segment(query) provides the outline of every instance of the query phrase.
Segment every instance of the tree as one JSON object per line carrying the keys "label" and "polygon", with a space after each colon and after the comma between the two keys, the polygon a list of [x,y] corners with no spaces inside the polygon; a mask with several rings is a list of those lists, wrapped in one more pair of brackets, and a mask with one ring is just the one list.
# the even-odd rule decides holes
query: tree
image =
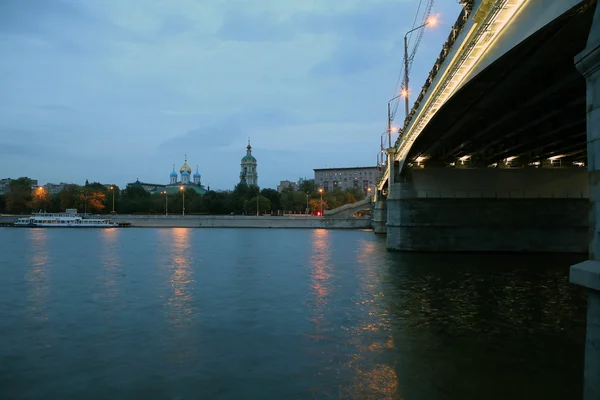
{"label": "tree", "polygon": [[362,189],[356,188],[350,188],[345,190],[350,193],[354,198],[357,201],[363,200],[365,197],[365,193]]}
{"label": "tree", "polygon": [[353,203],[357,201],[350,192],[336,188],[335,190],[329,191],[323,193],[323,200],[328,203],[329,209],[334,209],[343,205]]}
{"label": "tree", "polygon": [[[321,210],[321,203],[320,198],[318,199],[310,199],[309,201],[309,205],[311,214],[315,214],[316,212]],[[329,209],[327,204],[325,200],[324,200],[322,204],[323,210],[325,210]]]}
{"label": "tree", "polygon": [[31,187],[32,183],[30,179],[22,177],[18,179],[10,181],[8,194],[6,196],[6,210],[12,213],[21,213],[31,211],[32,195],[32,189]]}
{"label": "tree", "polygon": [[98,191],[87,191],[86,195],[87,199],[87,206],[88,210],[93,212],[100,213],[104,210],[105,206],[106,198],[106,193]]}
{"label": "tree", "polygon": [[281,208],[281,196],[279,192],[276,190],[267,188],[262,190],[261,189],[260,195],[266,198],[270,201],[271,209],[274,210],[280,210]]}
{"label": "tree", "polygon": [[4,195],[0,195],[0,212],[4,212],[5,210],[6,203],[5,202],[5,197]]}
{"label": "tree", "polygon": [[291,211],[301,213],[305,212],[306,206],[306,193],[300,192],[296,192],[292,190],[284,190],[281,195],[281,205],[284,211]]}
{"label": "tree", "polygon": [[79,185],[65,185],[63,189],[59,194],[58,198],[59,196],[60,211],[65,210],[69,208],[76,208],[76,204],[78,200],[79,192]]}
{"label": "tree", "polygon": [[[260,214],[265,214],[266,212],[271,210],[271,204],[268,198],[262,196],[258,196],[258,208]],[[257,210],[257,197],[254,197],[245,201],[244,206],[244,211],[248,214],[256,214]]]}
{"label": "tree", "polygon": [[306,193],[310,193],[315,192],[318,190],[318,186],[316,183],[314,179],[310,179],[306,180],[303,180],[300,184],[298,190],[298,191]]}
{"label": "tree", "polygon": [[203,197],[203,200],[206,212],[213,215],[219,215],[230,214],[233,210],[229,207],[231,192],[227,192],[207,191]]}
{"label": "tree", "polygon": [[41,186],[32,192],[32,210],[41,210],[48,211],[52,204],[52,195],[46,190]]}

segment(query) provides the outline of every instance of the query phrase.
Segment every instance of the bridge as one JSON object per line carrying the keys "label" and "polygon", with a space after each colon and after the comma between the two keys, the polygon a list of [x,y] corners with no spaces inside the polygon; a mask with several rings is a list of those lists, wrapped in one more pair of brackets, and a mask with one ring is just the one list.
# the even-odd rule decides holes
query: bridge
{"label": "bridge", "polygon": [[374,232],[386,234],[387,249],[404,251],[574,252],[589,254],[589,260],[571,267],[570,281],[588,289],[584,399],[600,399],[600,109],[600,9],[594,0],[460,0],[463,9],[423,87],[399,131],[394,145],[387,149],[386,169],[378,180],[372,219]]}
{"label": "bridge", "polygon": [[374,230],[378,233],[387,233],[387,249],[405,251],[519,251],[588,252],[588,214],[590,192],[587,167],[586,104],[586,80],[575,64],[575,57],[585,49],[597,2],[593,0],[463,0],[463,8],[424,85],[398,134],[395,144],[387,150],[387,165],[378,181],[373,216]]}

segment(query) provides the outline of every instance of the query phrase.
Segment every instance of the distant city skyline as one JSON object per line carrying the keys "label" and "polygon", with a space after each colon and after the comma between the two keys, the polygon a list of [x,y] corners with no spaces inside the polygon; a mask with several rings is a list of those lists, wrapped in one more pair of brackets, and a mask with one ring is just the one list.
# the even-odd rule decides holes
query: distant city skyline
{"label": "distant city skyline", "polygon": [[[0,3],[0,115],[0,178],[32,177],[43,183],[71,182],[81,184],[86,180],[113,183],[122,186],[137,179],[158,183],[167,182],[173,164],[182,165],[185,154],[202,175],[202,183],[212,189],[231,189],[239,182],[240,160],[244,155],[248,136],[252,141],[261,187],[276,188],[280,181],[312,176],[313,168],[351,167],[375,165],[380,135],[385,129],[387,101],[392,98],[403,56],[402,43],[404,33],[412,27],[418,1],[385,0],[368,2],[350,0],[340,3],[332,0],[292,1],[259,0],[244,2],[229,0],[212,3],[184,0],[169,3],[147,0],[143,7],[118,0],[94,1],[48,0],[5,0]],[[438,15],[439,25],[426,31],[411,70],[411,91],[418,92],[462,7],[458,5],[439,2],[432,11]]]}

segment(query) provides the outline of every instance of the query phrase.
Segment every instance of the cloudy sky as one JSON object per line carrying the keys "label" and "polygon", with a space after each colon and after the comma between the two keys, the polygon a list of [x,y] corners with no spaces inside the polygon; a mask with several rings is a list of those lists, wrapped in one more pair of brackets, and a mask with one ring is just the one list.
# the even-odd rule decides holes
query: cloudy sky
{"label": "cloudy sky", "polygon": [[[412,26],[419,0],[0,0],[0,178],[27,176],[46,182],[82,183],[86,180],[123,185],[138,178],[145,182],[166,183],[173,164],[179,169],[186,153],[190,166],[199,166],[203,184],[215,189],[231,189],[239,180],[240,160],[250,137],[258,165],[260,187],[275,187],[279,181],[313,176],[313,168],[375,165],[381,132],[385,131],[387,102],[393,95],[403,55],[403,36]],[[461,9],[456,1],[437,0],[433,12],[439,15],[439,26],[426,30],[411,72],[411,90],[418,91]]]}

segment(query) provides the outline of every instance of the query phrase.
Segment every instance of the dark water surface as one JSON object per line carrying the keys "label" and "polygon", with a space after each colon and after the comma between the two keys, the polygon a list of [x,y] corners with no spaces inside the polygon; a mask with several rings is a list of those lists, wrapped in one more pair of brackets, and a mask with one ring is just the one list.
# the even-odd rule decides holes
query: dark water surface
{"label": "dark water surface", "polygon": [[549,256],[396,254],[385,251],[385,238],[363,231],[216,229],[0,229],[0,399],[498,399],[579,399],[581,395],[586,294],[568,283],[568,266],[581,258]]}

